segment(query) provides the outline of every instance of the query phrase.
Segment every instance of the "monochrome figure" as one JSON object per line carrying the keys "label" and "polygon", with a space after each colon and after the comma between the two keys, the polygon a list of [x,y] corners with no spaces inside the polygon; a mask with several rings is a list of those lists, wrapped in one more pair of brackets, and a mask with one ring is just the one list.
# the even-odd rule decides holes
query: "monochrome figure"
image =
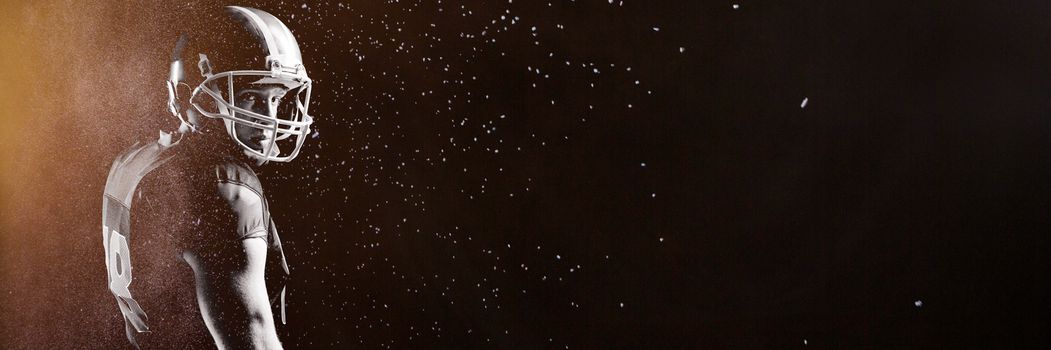
{"label": "monochrome figure", "polygon": [[[106,183],[103,207],[103,235],[109,286],[119,305],[129,342],[138,347],[154,333],[170,333],[168,347],[194,327],[203,323],[219,349],[281,349],[275,326],[275,312],[284,323],[284,301],[288,267],[261,183],[252,167],[271,162],[289,162],[297,156],[310,130],[312,119],[308,114],[311,86],[297,42],[288,28],[273,15],[257,9],[231,6],[204,23],[196,23],[178,38],[171,59],[167,112],[178,119],[181,127],[173,133],[161,132],[158,140],[135,145],[114,161]],[[185,300],[183,290],[192,290],[192,300]],[[190,278],[180,279],[181,270]]]}

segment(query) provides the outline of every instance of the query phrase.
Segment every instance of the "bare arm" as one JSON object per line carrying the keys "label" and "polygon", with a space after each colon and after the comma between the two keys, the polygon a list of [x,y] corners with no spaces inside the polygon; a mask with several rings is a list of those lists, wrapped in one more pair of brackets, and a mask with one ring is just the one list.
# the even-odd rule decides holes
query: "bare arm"
{"label": "bare arm", "polygon": [[203,318],[219,349],[282,349],[275,329],[266,289],[264,275],[267,248],[265,240],[260,238],[248,238],[219,251],[189,251],[183,254],[185,259],[193,269],[195,275],[197,298]]}

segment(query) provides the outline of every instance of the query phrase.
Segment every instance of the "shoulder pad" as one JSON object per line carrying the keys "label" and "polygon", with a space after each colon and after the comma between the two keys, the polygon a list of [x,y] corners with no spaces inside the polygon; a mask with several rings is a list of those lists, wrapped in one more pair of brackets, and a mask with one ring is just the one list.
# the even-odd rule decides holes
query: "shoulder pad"
{"label": "shoulder pad", "polygon": [[151,142],[140,146],[136,144],[123,154],[115,159],[108,175],[104,194],[118,200],[125,206],[130,207],[134,190],[145,175],[171,159],[172,155],[167,152],[171,147],[155,142]]}
{"label": "shoulder pad", "polygon": [[216,177],[219,182],[224,182],[244,185],[262,195],[262,188],[261,183],[256,174],[252,169],[245,165],[238,162],[228,160],[216,164]]}

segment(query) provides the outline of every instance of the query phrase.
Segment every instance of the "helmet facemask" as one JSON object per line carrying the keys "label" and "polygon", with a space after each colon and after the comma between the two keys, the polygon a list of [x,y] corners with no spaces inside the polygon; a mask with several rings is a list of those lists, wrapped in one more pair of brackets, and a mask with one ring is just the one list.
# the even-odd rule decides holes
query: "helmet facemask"
{"label": "helmet facemask", "polygon": [[[208,70],[202,69],[202,75],[206,78],[193,92],[190,100],[195,110],[207,117],[223,119],[229,136],[249,155],[264,161],[288,162],[297,156],[310,131],[312,119],[308,112],[311,89],[311,82],[301,64],[291,67],[283,67],[278,59],[268,58],[267,62],[270,70],[235,70],[213,74]],[[247,101],[244,96],[237,96],[243,91],[259,88],[264,88],[269,86],[282,86],[285,92],[284,97],[277,103],[270,101]],[[262,140],[244,140],[238,136],[237,128],[250,128],[259,130],[266,137]],[[206,56],[201,55],[201,66],[209,65]]]}

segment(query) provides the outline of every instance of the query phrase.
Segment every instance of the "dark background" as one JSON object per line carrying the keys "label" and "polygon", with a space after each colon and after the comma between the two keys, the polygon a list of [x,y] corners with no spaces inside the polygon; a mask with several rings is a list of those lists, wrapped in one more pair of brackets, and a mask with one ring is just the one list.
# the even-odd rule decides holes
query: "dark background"
{"label": "dark background", "polygon": [[448,4],[261,6],[292,22],[316,79],[317,136],[296,162],[264,175],[294,265],[287,342],[291,347],[328,347],[342,344],[400,348],[828,348],[1045,347],[1049,340],[1048,278],[1049,120],[1049,7],[1042,5],[827,2],[742,2],[736,11],[729,2],[560,1]]}
{"label": "dark background", "polygon": [[280,213],[297,281],[292,283],[290,345],[362,344],[367,347],[624,348],[874,348],[1046,346],[1048,339],[1048,130],[1048,7],[1015,5],[818,3],[696,3],[578,1],[431,5],[408,3],[380,7],[311,5],[302,22],[293,21],[317,81],[318,136],[298,162],[274,171],[267,180],[275,212]]}
{"label": "dark background", "polygon": [[[287,348],[611,349],[756,348],[880,349],[893,348],[1047,348],[1049,341],[1049,238],[1051,134],[1051,5],[834,1],[799,2],[717,1],[379,1],[246,3],[282,17],[298,38],[315,85],[311,108],[317,131],[294,162],[259,168],[290,264],[289,325],[279,331]],[[152,136],[165,120],[163,83],[179,19],[219,8],[209,2],[23,4],[15,13],[33,40],[18,41],[17,66],[55,81],[0,82],[38,96],[14,137],[0,142],[17,147],[4,187],[0,258],[0,348],[110,348],[125,343],[117,310],[106,288],[98,231],[102,186],[110,161],[136,137]]]}

